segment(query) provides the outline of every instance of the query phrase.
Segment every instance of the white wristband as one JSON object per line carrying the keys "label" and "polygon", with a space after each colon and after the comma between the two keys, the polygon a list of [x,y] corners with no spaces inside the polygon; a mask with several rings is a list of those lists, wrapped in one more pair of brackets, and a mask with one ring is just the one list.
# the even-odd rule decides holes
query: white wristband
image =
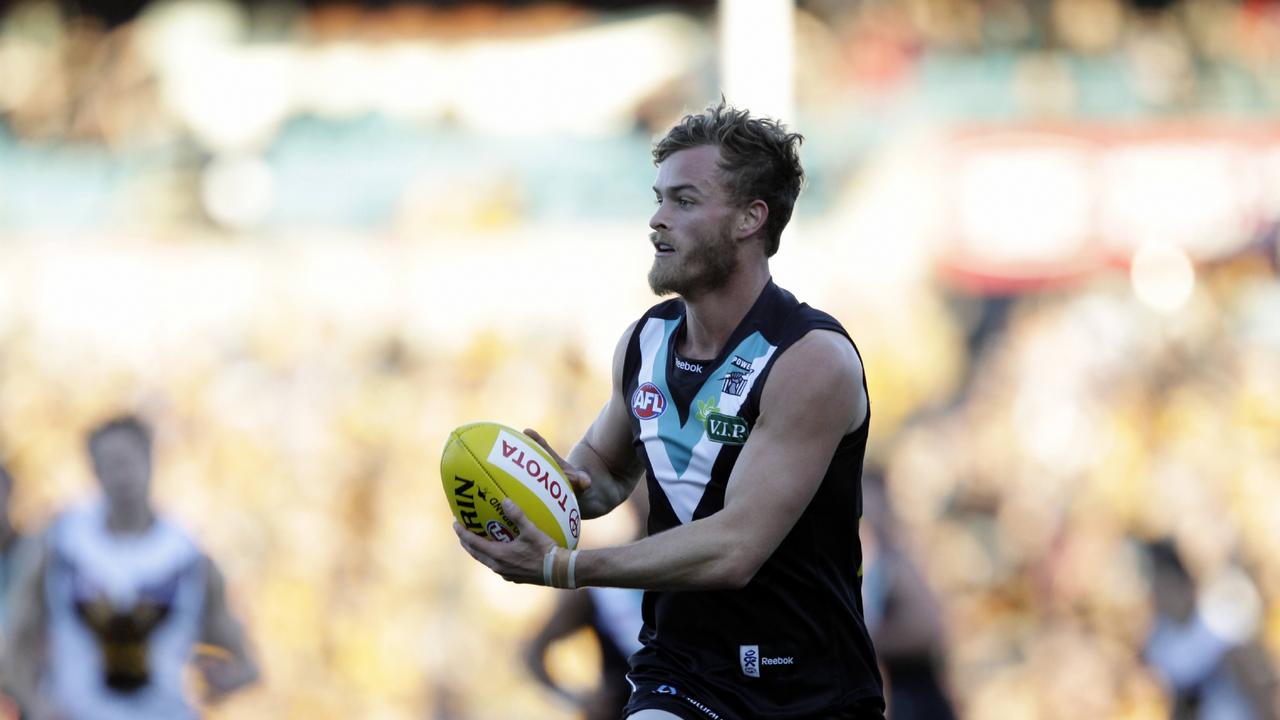
{"label": "white wristband", "polygon": [[557,546],[552,545],[548,550],[544,556],[543,567],[543,582],[544,586],[553,587],[552,576],[552,572]]}
{"label": "white wristband", "polygon": [[567,589],[576,589],[576,584],[575,571],[576,561],[579,550],[573,550],[570,554],[568,563],[567,584]]}

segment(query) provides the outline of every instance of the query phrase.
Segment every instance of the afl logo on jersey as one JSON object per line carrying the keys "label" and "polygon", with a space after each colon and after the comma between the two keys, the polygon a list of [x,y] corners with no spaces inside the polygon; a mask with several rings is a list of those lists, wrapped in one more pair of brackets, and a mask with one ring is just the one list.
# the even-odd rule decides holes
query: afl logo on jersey
{"label": "afl logo on jersey", "polygon": [[662,415],[667,405],[667,400],[661,390],[652,383],[646,382],[637,388],[632,398],[632,412],[639,420],[650,420],[655,419]]}

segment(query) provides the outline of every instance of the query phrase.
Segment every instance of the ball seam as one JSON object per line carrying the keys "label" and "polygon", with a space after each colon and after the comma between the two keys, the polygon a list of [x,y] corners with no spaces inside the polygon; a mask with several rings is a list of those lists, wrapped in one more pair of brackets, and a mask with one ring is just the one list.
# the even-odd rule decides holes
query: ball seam
{"label": "ball seam", "polygon": [[[454,433],[454,437],[456,441],[474,462],[476,466],[492,484],[503,494],[504,498],[510,498],[510,494],[485,466],[485,462],[480,459],[463,439],[462,434]],[[517,526],[516,531],[520,531]]]}

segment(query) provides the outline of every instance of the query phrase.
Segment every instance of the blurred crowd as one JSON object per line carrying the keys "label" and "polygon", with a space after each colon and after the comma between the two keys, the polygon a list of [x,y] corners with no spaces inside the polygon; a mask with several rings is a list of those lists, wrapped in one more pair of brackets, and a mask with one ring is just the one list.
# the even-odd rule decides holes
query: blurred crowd
{"label": "blurred crowd", "polygon": [[[1248,253],[1203,270],[1202,284],[1190,304],[1175,318],[1159,318],[1134,300],[1127,285],[1104,278],[1072,290],[986,304],[986,314],[996,316],[974,348],[972,376],[951,401],[918,415],[903,427],[886,456],[887,485],[906,540],[941,604],[948,631],[950,683],[972,718],[1170,717],[1181,690],[1177,675],[1145,654],[1158,619],[1156,599],[1170,600],[1149,547],[1166,544],[1184,566],[1192,602],[1224,646],[1259,646],[1240,678],[1256,677],[1269,709],[1252,715],[1179,713],[1173,717],[1271,717],[1275,711],[1275,664],[1280,648],[1280,579],[1275,528],[1280,526],[1280,455],[1275,429],[1280,421],[1280,345],[1273,308],[1280,297],[1273,249]],[[1178,658],[1214,657],[1212,649],[1183,647]]]}
{"label": "blurred crowd", "polygon": [[986,116],[1011,112],[1040,116],[1106,116],[1197,111],[1256,113],[1274,109],[1280,97],[1277,75],[1277,34],[1280,30],[1280,7],[1268,0],[927,0],[843,2],[801,2],[832,36],[827,50],[843,60],[837,77],[852,89],[875,92],[964,78],[967,86],[954,89],[947,101],[963,102],[966,110]]}
{"label": "blurred crowd", "polygon": [[[0,19],[0,78],[0,223],[11,230],[142,229],[163,234],[200,230],[230,237],[334,226],[395,232],[413,241],[437,240],[449,230],[509,226],[532,219],[633,217],[643,208],[626,189],[646,176],[623,158],[640,151],[666,123],[718,94],[714,4],[628,4],[616,11],[569,3],[237,3],[230,0],[173,0],[136,4],[139,12],[106,18],[69,13],[55,0],[7,2]],[[810,207],[825,211],[878,145],[904,131],[967,120],[1033,120],[1199,117],[1266,118],[1280,109],[1280,6],[1269,0],[857,0],[797,2],[797,125],[826,150],[810,162]],[[593,63],[573,62],[587,52]]]}
{"label": "blurred crowd", "polygon": [[511,338],[479,337],[463,353],[446,355],[397,335],[396,328],[370,328],[368,334],[329,331],[323,319],[301,313],[265,321],[232,347],[192,348],[140,372],[122,364],[94,363],[91,348],[69,349],[75,357],[52,357],[50,350],[13,329],[2,336],[0,439],[15,485],[12,510],[17,527],[37,534],[62,507],[90,496],[96,486],[83,449],[85,431],[120,408],[140,411],[157,428],[156,503],[190,529],[224,568],[231,597],[259,651],[264,684],[224,707],[225,717],[486,717],[496,714],[555,717],[555,708],[530,685],[515,653],[534,615],[553,600],[549,590],[504,587],[459,553],[436,470],[447,432],[465,419],[497,416],[558,431],[589,421],[596,409],[591,391],[607,380],[589,377],[573,346],[537,356],[517,356]]}
{"label": "blurred crowd", "polygon": [[[1002,298],[940,297],[944,310],[908,335],[970,337],[972,352],[940,379],[918,370],[917,379],[944,389],[927,398],[895,385],[893,366],[913,364],[913,347],[858,317],[866,310],[838,304],[865,353],[876,417],[873,456],[892,508],[897,562],[915,567],[937,613],[922,657],[937,662],[937,679],[963,718],[1170,717],[1175,687],[1144,654],[1156,621],[1152,543],[1172,543],[1223,641],[1252,643],[1263,686],[1280,648],[1279,484],[1280,336],[1274,313],[1280,295],[1271,258],[1251,252],[1205,269],[1190,304],[1176,317],[1162,316],[1135,300],[1123,276],[1097,278],[1080,287]],[[608,377],[578,343],[482,331],[457,350],[446,350],[393,324],[341,325],[304,307],[266,313],[241,335],[171,354],[143,369],[94,356],[92,346],[55,345],[11,319],[0,339],[0,441],[15,484],[13,515],[19,531],[37,533],[55,512],[94,487],[83,451],[84,431],[120,408],[137,409],[157,427],[157,501],[194,532],[226,571],[232,603],[244,619],[262,662],[263,683],[213,712],[213,717],[570,717],[567,707],[535,686],[521,662],[521,647],[552,608],[553,591],[505,584],[463,555],[455,545],[435,469],[446,434],[459,422],[486,417],[543,428],[555,444],[568,446],[602,403]],[[581,633],[548,656],[549,671],[570,688],[590,686],[599,652]],[[586,524],[587,541],[626,537],[602,520]],[[887,542],[868,540],[871,567]],[[891,633],[877,639],[888,655],[897,644]],[[883,597],[868,575],[868,604]]]}

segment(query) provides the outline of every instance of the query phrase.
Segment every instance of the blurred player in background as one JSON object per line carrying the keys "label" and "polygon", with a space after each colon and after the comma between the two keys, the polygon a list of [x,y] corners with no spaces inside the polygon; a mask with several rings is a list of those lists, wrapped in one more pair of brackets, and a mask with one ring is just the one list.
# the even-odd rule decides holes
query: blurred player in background
{"label": "blurred player in background", "polygon": [[[617,720],[630,696],[630,687],[626,680],[629,656],[641,647],[638,638],[641,627],[641,600],[639,591],[625,588],[591,587],[558,595],[553,612],[536,635],[530,640],[525,653],[525,665],[537,681],[572,705],[584,720]],[[589,630],[598,645],[601,661],[599,684],[583,692],[575,692],[563,686],[553,678],[546,665],[546,656],[552,645],[583,629]]]}
{"label": "blurred player in background", "polygon": [[[29,562],[30,549],[33,544],[12,525],[9,509],[13,488],[13,479],[4,465],[0,464],[0,648],[10,635],[9,613],[15,581],[25,563]],[[18,708],[12,697],[12,688],[6,676],[0,671],[0,718],[17,717]]]}
{"label": "blurred player in background", "polygon": [[56,518],[42,538],[43,546],[15,596],[12,640],[4,659],[7,672],[28,717],[106,720],[193,719],[197,714],[184,695],[184,670],[200,645],[212,646],[196,659],[203,676],[207,701],[215,701],[255,681],[258,675],[239,622],[228,612],[221,571],[180,527],[154,512],[150,499],[152,439],[147,428],[135,417],[118,417],[98,427],[88,437],[88,450],[102,493],[101,499],[69,510]]}
{"label": "blurred player in background", "polygon": [[655,256],[648,280],[656,295],[679,295],[650,309],[622,335],[615,352],[611,398],[567,459],[556,457],[577,489],[584,517],[597,517],[620,505],[646,476],[650,503],[647,537],[627,545],[569,552],[556,546],[510,502],[505,509],[518,521],[522,533],[512,544],[489,541],[454,526],[462,544],[475,558],[511,581],[567,587],[602,586],[644,588],[642,649],[631,657],[629,719],[675,719],[883,718],[881,681],[861,601],[860,479],[871,417],[860,356],[837,320],[800,302],[772,281],[769,266],[804,180],[797,150],[802,138],[774,122],[722,104],[686,117],[654,146],[656,210],[650,221]]}
{"label": "blurred player in background", "polygon": [[1261,609],[1251,600],[1256,592],[1242,573],[1230,572],[1217,579],[1217,587],[1202,591],[1183,561],[1175,543],[1163,540],[1151,543],[1147,549],[1151,572],[1151,599],[1155,616],[1144,649],[1144,658],[1169,689],[1172,700],[1172,720],[1261,720],[1277,717],[1276,674],[1268,653],[1258,639]]}
{"label": "blurred player in background", "polygon": [[21,562],[23,551],[29,544],[24,536],[13,526],[10,515],[10,504],[13,488],[13,480],[6,467],[0,463],[0,636],[7,635],[9,625],[8,620],[9,599]]}
{"label": "blurred player in background", "polygon": [[867,521],[862,528],[867,561],[863,581],[866,620],[874,641],[885,682],[889,720],[954,720],[955,714],[942,680],[941,667],[945,654],[946,635],[938,602],[902,539],[887,489],[882,468],[868,468],[862,477]]}
{"label": "blurred player in background", "polygon": [[[575,592],[559,593],[552,613],[537,634],[530,640],[525,653],[525,665],[538,682],[576,707],[584,720],[617,720],[621,715],[631,692],[626,676],[628,669],[628,658],[641,647],[639,637],[642,626],[640,591],[628,588],[589,587]],[[599,684],[585,693],[575,693],[559,684],[551,675],[546,665],[546,655],[553,644],[586,628],[597,642],[601,660]],[[633,511],[637,528],[628,536],[632,539],[642,537],[644,519],[648,512],[647,490],[639,485],[625,503]]]}

